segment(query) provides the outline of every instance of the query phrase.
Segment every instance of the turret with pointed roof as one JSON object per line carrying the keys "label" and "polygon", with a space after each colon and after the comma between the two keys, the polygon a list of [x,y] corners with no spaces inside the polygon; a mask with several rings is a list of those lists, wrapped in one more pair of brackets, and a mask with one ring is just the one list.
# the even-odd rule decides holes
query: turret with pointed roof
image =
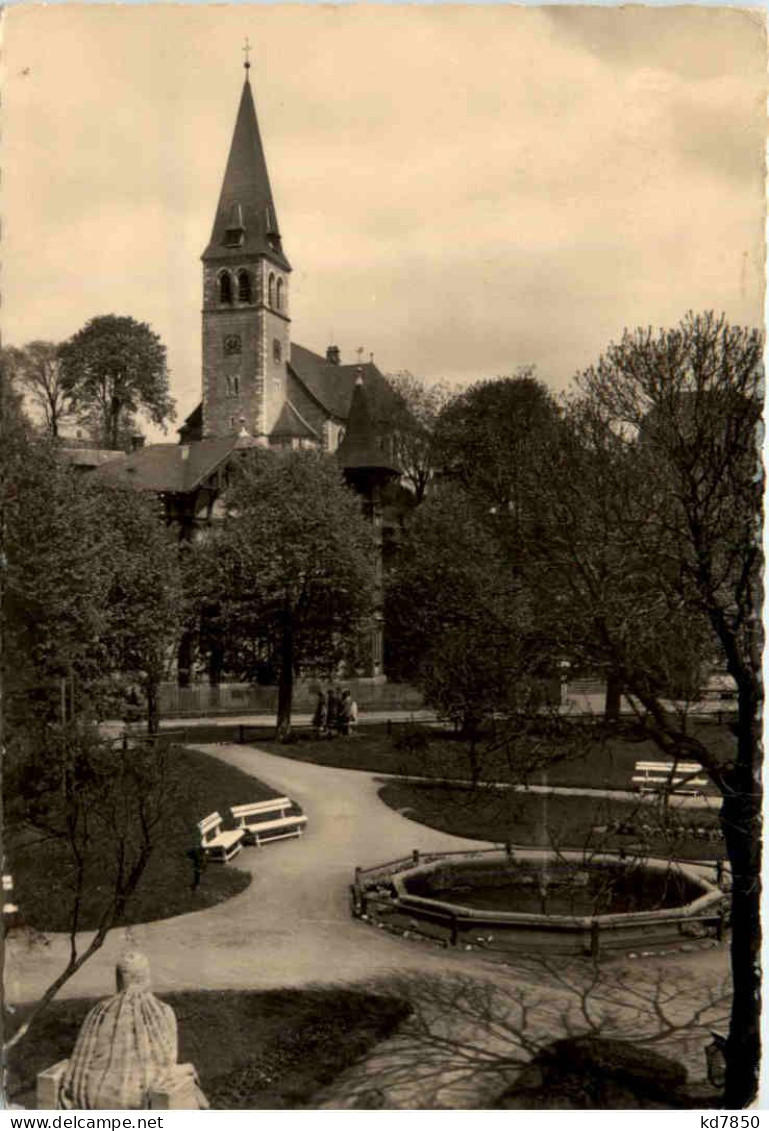
{"label": "turret with pointed roof", "polygon": [[244,417],[249,433],[256,437],[267,437],[278,419],[286,396],[286,366],[290,353],[289,282],[290,264],[284,253],[247,69],[211,236],[203,255],[203,382],[202,433],[205,437],[238,434]]}
{"label": "turret with pointed roof", "polygon": [[349,478],[359,477],[364,474],[375,477],[383,481],[398,476],[400,471],[385,450],[372,416],[366,389],[362,375],[359,375],[354,388],[349,413],[346,432],[336,454],[340,466]]}

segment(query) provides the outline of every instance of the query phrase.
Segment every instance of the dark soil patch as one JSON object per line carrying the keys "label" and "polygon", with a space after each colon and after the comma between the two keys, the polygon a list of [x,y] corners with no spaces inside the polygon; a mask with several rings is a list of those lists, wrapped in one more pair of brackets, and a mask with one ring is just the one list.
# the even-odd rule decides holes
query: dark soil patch
{"label": "dark soil patch", "polygon": [[[173,1007],[179,1024],[179,1062],[193,1062],[212,1109],[281,1109],[311,1106],[312,1096],[389,1034],[408,1016],[412,1008],[399,998],[340,987],[267,991],[205,991],[163,994],[162,999]],[[54,1002],[9,1056],[6,1096],[11,1102],[34,1108],[36,1073],[70,1055],[84,1017],[95,999]],[[22,1021],[28,1007],[21,1007],[8,1024],[9,1031]]]}
{"label": "dark soil patch", "polygon": [[[146,871],[119,925],[152,921],[215,905],[243,891],[250,883],[250,874],[237,868],[237,860],[226,866],[211,864],[203,870],[200,885],[193,890],[194,868],[192,854],[198,843],[196,823],[216,809],[225,819],[225,826],[234,824],[228,820],[230,805],[275,797],[276,792],[243,772],[201,752],[174,746],[169,755],[168,815]],[[14,876],[14,894],[23,924],[45,932],[68,930],[71,905],[66,858],[55,842],[34,838],[25,830],[6,829],[7,866]],[[104,877],[104,859],[108,857],[107,847],[97,835],[91,846],[87,863],[87,882],[79,929],[95,929],[110,888]]]}

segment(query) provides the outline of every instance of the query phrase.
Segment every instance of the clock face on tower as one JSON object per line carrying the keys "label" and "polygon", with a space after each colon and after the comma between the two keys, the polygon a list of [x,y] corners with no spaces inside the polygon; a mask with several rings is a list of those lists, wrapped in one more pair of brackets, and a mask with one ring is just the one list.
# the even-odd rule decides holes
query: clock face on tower
{"label": "clock face on tower", "polygon": [[225,356],[230,356],[236,354],[240,354],[242,349],[241,339],[239,335],[229,335],[224,338],[224,352]]}

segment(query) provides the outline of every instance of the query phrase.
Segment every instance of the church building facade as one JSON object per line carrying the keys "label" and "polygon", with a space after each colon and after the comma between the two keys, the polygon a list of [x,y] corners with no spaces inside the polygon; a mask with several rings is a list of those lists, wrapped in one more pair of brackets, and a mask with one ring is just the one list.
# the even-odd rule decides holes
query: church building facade
{"label": "church building facade", "polygon": [[[383,516],[382,487],[395,484],[400,474],[387,453],[387,423],[396,395],[372,361],[342,364],[339,347],[330,345],[323,356],[292,341],[290,294],[291,265],[283,248],[249,78],[248,65],[210,239],[202,255],[203,272],[201,401],[179,430],[180,442],[143,445],[97,469],[96,474],[157,494],[164,503],[166,516],[183,540],[193,538],[216,517],[216,503],[228,480],[228,467],[246,449],[257,446],[276,450],[311,448],[335,458],[350,484],[362,497],[362,502],[382,541]],[[381,568],[377,583],[378,614],[372,636],[369,675],[382,673]]]}
{"label": "church building facade", "polygon": [[222,466],[236,450],[252,444],[269,448],[310,448],[335,453],[345,433],[356,381],[364,384],[371,414],[383,434],[395,394],[372,361],[343,364],[338,346],[331,344],[323,356],[293,341],[290,299],[291,264],[284,252],[247,68],[233,135],[210,239],[203,253],[201,401],[179,430],[179,444],[165,443],[141,447],[99,472],[168,496],[169,518],[182,524],[184,537],[190,535],[190,525],[210,519],[210,505],[220,486]]}

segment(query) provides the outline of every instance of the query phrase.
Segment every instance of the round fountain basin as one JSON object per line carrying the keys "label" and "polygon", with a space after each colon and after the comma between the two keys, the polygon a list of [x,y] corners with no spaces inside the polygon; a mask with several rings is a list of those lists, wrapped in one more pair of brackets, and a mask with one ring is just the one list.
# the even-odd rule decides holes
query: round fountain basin
{"label": "round fountain basin", "polygon": [[596,953],[598,949],[654,945],[684,936],[711,934],[716,930],[724,899],[723,893],[693,866],[665,861],[623,860],[607,853],[587,858],[581,853],[517,848],[513,854],[498,850],[415,857],[414,865],[387,876],[387,895],[383,897],[382,874],[370,903],[371,916],[455,943],[475,943],[503,949],[537,949],[541,946],[578,953]]}

